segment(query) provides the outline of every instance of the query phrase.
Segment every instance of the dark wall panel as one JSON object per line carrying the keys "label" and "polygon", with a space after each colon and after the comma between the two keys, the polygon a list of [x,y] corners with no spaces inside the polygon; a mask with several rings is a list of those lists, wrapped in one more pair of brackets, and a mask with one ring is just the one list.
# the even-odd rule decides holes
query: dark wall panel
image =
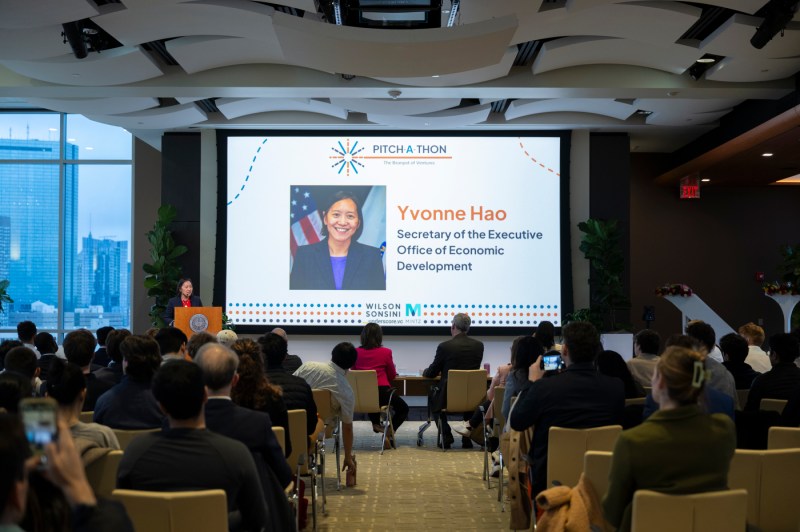
{"label": "dark wall panel", "polygon": [[193,279],[195,293],[199,293],[200,241],[200,197],[201,193],[200,176],[201,154],[201,137],[199,133],[174,133],[164,135],[162,141],[162,203],[174,205],[177,210],[177,217],[173,225],[173,231],[176,242],[187,246],[189,250],[180,260],[184,275]]}
{"label": "dark wall panel", "polygon": [[643,305],[655,305],[658,320],[652,325],[663,336],[678,332],[681,327],[679,311],[670,303],[654,295],[655,287],[667,283],[686,283],[734,329],[747,322],[762,319],[767,336],[782,331],[782,315],[777,304],[762,294],[760,282],[755,281],[755,272],[765,272],[767,281],[777,279],[777,265],[780,261],[778,245],[799,242],[800,212],[800,187],[784,186],[752,187],[702,187],[699,200],[679,200],[677,186],[663,187],[653,185],[653,180],[662,169],[656,157],[634,156],[632,160],[633,176],[631,183],[631,288],[633,304],[632,316],[637,329],[645,327],[641,319]]}

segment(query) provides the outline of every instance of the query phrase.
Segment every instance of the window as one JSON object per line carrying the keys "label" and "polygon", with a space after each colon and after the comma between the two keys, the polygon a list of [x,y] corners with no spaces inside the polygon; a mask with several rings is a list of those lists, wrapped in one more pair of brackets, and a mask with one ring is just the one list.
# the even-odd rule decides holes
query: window
{"label": "window", "polygon": [[0,329],[13,330],[18,322],[31,319],[40,330],[62,332],[77,328],[97,329],[102,326],[128,327],[130,322],[130,248],[131,232],[132,136],[123,129],[93,122],[82,116],[51,113],[1,113],[0,118],[0,274],[0,279],[10,279],[9,294],[14,300],[0,317]]}

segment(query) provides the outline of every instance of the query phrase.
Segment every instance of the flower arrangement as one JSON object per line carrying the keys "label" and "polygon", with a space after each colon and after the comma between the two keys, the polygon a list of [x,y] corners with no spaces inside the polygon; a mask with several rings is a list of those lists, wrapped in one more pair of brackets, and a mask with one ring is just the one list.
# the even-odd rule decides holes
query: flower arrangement
{"label": "flower arrangement", "polygon": [[797,284],[787,281],[774,281],[763,284],[762,289],[766,295],[798,295],[799,293]]}
{"label": "flower arrangement", "polygon": [[655,289],[655,294],[661,297],[671,295],[677,295],[685,297],[690,297],[693,293],[692,289],[688,285],[682,284],[666,284]]}

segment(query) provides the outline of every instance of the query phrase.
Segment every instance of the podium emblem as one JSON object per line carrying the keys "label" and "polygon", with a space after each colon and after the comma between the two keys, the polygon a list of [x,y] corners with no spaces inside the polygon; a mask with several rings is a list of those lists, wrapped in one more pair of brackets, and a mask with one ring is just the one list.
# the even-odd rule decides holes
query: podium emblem
{"label": "podium emblem", "polygon": [[206,331],[208,327],[209,323],[207,317],[202,314],[195,314],[190,318],[189,322],[189,326],[192,331],[196,333]]}

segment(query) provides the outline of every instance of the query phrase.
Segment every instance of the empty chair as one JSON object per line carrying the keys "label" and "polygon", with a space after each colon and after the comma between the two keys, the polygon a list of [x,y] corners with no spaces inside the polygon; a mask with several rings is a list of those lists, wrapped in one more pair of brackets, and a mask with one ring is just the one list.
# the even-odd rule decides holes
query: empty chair
{"label": "empty chair", "polygon": [[800,428],[790,427],[772,427],[769,429],[768,442],[768,450],[783,449],[787,449],[800,448]]}
{"label": "empty chair", "polygon": [[787,403],[787,400],[762,398],[761,400],[759,409],[763,411],[772,411],[782,413]]}
{"label": "empty chair", "polygon": [[155,429],[128,430],[122,429],[113,429],[116,436],[120,445],[120,448],[124,451],[133,439],[139,435],[153,432],[157,432],[162,429],[155,428]]}
{"label": "empty chair", "polygon": [[634,493],[632,513],[632,532],[706,532],[711,531],[744,532],[746,524],[747,491],[740,489],[688,495],[669,495],[647,490],[639,490]]}
{"label": "empty chair", "polygon": [[314,400],[316,406],[320,417],[325,423],[322,431],[315,442],[314,457],[315,463],[320,479],[322,489],[323,507],[323,514],[326,510],[325,473],[325,456],[326,452],[325,443],[325,439],[330,438],[334,438],[334,449],[336,460],[337,486],[338,491],[341,486],[341,474],[340,453],[341,449],[340,432],[340,422],[338,417],[332,417],[332,398],[330,390],[316,389],[312,389]]}
{"label": "empty chair", "polygon": [[120,450],[110,450],[109,452],[94,461],[85,468],[87,479],[96,496],[110,497],[116,486],[118,467],[124,453]]}
{"label": "empty chair", "polygon": [[797,531],[800,527],[800,510],[794,492],[796,480],[800,475],[800,449],[762,450],[737,450],[731,462],[728,479],[730,489],[744,489],[748,491],[747,512],[747,521],[764,532]]}
{"label": "empty chair", "polygon": [[612,451],[618,437],[622,430],[621,425],[611,425],[607,426],[584,429],[573,429],[557,427],[551,427],[549,433],[547,468],[547,486],[552,487],[554,480],[563,485],[572,487],[576,485],[583,470],[584,454],[588,451]]}
{"label": "empty chair", "polygon": [[604,451],[587,451],[584,455],[583,470],[586,480],[592,485],[601,501],[608,490],[609,482],[609,475],[611,468],[611,464],[613,453]]}
{"label": "empty chair", "polygon": [[[483,368],[476,370],[449,370],[447,381],[447,397],[446,408],[442,408],[441,415],[442,419],[450,412],[459,413],[472,412],[485,400],[487,385],[487,373]],[[446,446],[444,444],[444,436],[439,422],[437,440],[444,451]]]}
{"label": "empty chair", "polygon": [[213,490],[178,492],[154,492],[118,489],[113,491],[112,497],[123,503],[132,522],[135,530],[151,532],[178,532],[221,531],[228,530],[228,514],[225,490]]}
{"label": "empty chair", "polygon": [[388,437],[393,447],[394,431],[391,422],[391,417],[389,411],[389,405],[394,394],[394,390],[390,390],[389,403],[385,406],[380,406],[379,401],[379,396],[377,374],[376,370],[349,370],[347,373],[347,379],[353,391],[355,400],[354,413],[379,413],[381,417],[381,425],[383,429],[383,434],[380,453],[382,454],[386,446],[386,441]]}

